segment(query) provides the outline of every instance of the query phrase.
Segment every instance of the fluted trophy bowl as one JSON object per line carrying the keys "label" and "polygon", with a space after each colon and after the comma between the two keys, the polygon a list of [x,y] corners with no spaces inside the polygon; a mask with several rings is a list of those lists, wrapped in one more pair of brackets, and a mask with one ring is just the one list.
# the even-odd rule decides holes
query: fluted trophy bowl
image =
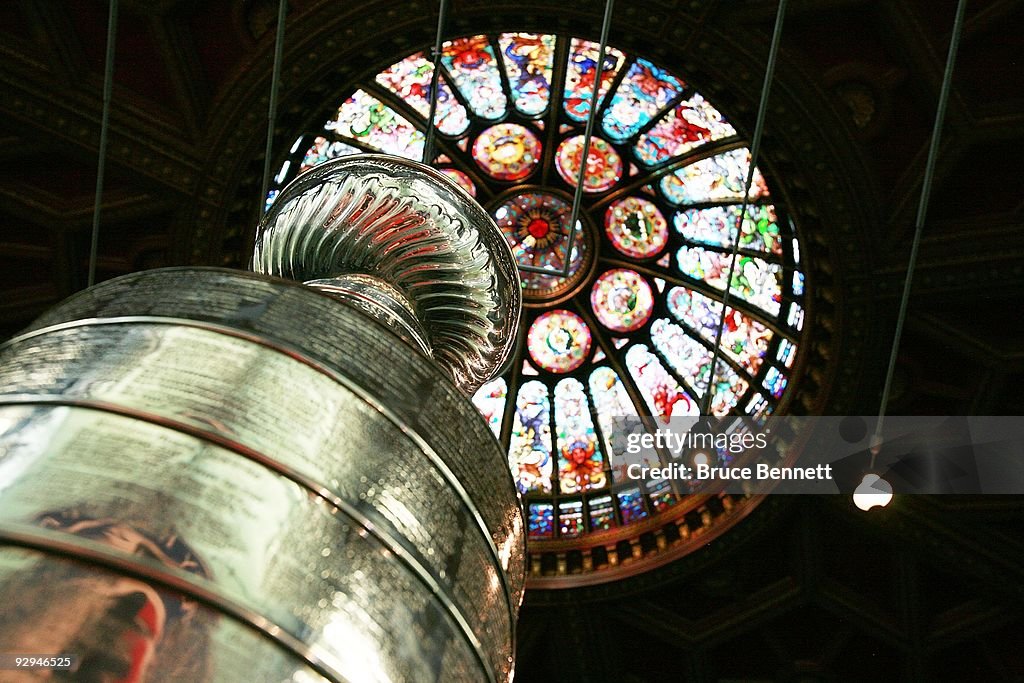
{"label": "fluted trophy bowl", "polygon": [[509,356],[517,329],[522,296],[514,255],[493,220],[467,192],[433,168],[401,158],[382,155],[356,155],[329,161],[302,175],[284,189],[258,227],[252,266],[254,271],[304,282],[363,310],[391,328],[413,346],[439,363],[465,394],[470,394],[498,373]]}

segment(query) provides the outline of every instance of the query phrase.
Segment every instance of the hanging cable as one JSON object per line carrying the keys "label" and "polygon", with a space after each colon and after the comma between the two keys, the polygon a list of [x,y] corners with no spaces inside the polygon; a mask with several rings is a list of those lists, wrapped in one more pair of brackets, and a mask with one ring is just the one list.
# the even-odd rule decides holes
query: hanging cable
{"label": "hanging cable", "polygon": [[566,249],[566,256],[561,275],[567,277],[571,268],[573,246],[581,204],[586,171],[596,115],[599,105],[600,88],[603,75],[608,39],[614,5],[614,0],[606,0],[606,3],[601,32],[597,64],[595,66],[595,78],[591,100],[591,104],[585,129],[584,137],[570,217],[570,227]]}
{"label": "hanging cable", "polygon": [[106,150],[108,141],[109,119],[114,66],[116,30],[118,10],[118,0],[110,0],[108,19],[108,28],[102,101],[102,113],[98,157],[98,165],[88,269],[87,284],[90,287],[95,284],[96,268],[97,264],[101,209],[105,170]]}
{"label": "hanging cable", "polygon": [[429,110],[427,122],[427,128],[422,160],[423,164],[430,164],[432,160],[435,134],[435,123],[439,86],[440,68],[443,46],[443,32],[446,21],[449,0],[440,0],[439,10],[435,42],[433,50],[433,69],[431,77],[429,96]]}
{"label": "hanging cable", "polygon": [[280,83],[280,75],[283,58],[283,51],[285,27],[285,20],[287,8],[287,0],[279,0],[276,37],[271,86],[268,111],[268,129],[265,150],[265,159],[262,180],[260,200],[260,215],[264,214],[267,200],[271,170],[273,138],[276,121],[278,95]]}
{"label": "hanging cable", "polygon": [[717,377],[717,365],[720,358],[721,342],[725,326],[733,276],[735,272],[743,221],[749,205],[749,196],[752,185],[759,153],[770,90],[776,64],[787,0],[780,0],[771,42],[750,152],[750,159],[744,186],[743,202],[736,223],[726,284],[722,302],[722,309],[714,345],[712,361],[709,370],[709,382],[702,397],[700,415],[710,415],[710,407]]}
{"label": "hanging cable", "polygon": [[600,86],[603,75],[607,46],[614,6],[614,0],[606,0],[598,52],[598,58],[595,67],[594,82],[587,121],[585,128],[583,146],[581,151],[580,164],[573,197],[565,260],[561,269],[554,269],[518,264],[521,271],[568,277],[571,269],[573,247],[581,205],[585,171],[590,149],[596,115],[599,105]]}
{"label": "hanging cable", "polygon": [[943,124],[951,87],[952,75],[962,31],[966,4],[966,0],[959,0],[957,7],[936,113],[922,185],[922,189],[915,222],[915,231],[912,243],[905,282],[901,299],[879,411],[879,415],[871,445],[872,454],[870,468],[874,468],[875,459],[879,451],[884,421],[899,348],[922,234],[928,207]]}

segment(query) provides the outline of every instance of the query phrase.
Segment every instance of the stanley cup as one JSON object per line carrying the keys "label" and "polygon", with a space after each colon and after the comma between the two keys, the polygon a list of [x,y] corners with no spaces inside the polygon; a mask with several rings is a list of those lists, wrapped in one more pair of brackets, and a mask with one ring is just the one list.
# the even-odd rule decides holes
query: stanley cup
{"label": "stanley cup", "polygon": [[514,257],[493,221],[462,189],[427,166],[386,156],[362,155],[331,161],[301,176],[283,191],[259,227],[252,271],[180,268],[136,273],[101,284],[66,300],[0,350],[0,681],[37,680],[57,670],[77,670],[69,679],[125,681],[445,681],[510,681],[513,672],[514,628],[524,584],[524,522],[504,454],[466,396],[503,369],[515,337],[522,301]]}

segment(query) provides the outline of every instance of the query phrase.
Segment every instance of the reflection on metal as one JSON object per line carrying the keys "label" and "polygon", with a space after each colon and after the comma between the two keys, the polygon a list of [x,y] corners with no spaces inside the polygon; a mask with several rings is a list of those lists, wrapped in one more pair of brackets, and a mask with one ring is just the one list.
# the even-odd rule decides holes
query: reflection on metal
{"label": "reflection on metal", "polygon": [[404,340],[422,353],[428,356],[432,355],[429,339],[423,327],[416,318],[413,306],[401,292],[384,281],[369,275],[349,274],[331,278],[306,281],[304,284],[359,309],[388,327]]}
{"label": "reflection on metal", "polygon": [[[507,243],[488,214],[465,191],[444,174],[416,162],[380,155],[356,155],[329,161],[300,176],[283,190],[259,226],[253,262],[254,271],[304,282],[334,278],[344,275],[369,275],[388,282],[412,308],[424,329],[433,357],[469,396],[503,366],[515,337],[522,297],[516,265]],[[340,281],[336,293],[345,286]]]}
{"label": "reflection on metal", "polygon": [[[508,681],[512,674],[515,623],[524,582],[524,522],[502,452],[463,391],[496,369],[514,335],[519,302],[502,283],[517,284],[511,254],[483,211],[405,161],[389,176],[386,159],[375,158],[369,166],[334,168],[320,186],[286,190],[262,227],[256,263],[309,284],[220,269],[171,269],[134,274],[98,285],[62,303],[0,349],[0,618],[0,651],[76,653],[88,675],[150,680],[399,681]],[[302,204],[313,194],[331,220]]]}

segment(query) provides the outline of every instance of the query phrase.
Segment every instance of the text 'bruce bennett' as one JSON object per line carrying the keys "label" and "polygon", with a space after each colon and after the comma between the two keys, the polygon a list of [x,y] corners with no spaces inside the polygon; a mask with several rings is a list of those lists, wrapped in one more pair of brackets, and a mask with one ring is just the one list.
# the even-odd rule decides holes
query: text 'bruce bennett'
{"label": "text 'bruce bennett'", "polygon": [[821,464],[805,467],[786,467],[772,466],[766,463],[759,463],[754,466],[728,467],[699,464],[689,467],[674,463],[668,466],[650,468],[634,463],[627,466],[627,476],[632,479],[672,479],[712,481],[787,480],[832,480],[832,464]]}

